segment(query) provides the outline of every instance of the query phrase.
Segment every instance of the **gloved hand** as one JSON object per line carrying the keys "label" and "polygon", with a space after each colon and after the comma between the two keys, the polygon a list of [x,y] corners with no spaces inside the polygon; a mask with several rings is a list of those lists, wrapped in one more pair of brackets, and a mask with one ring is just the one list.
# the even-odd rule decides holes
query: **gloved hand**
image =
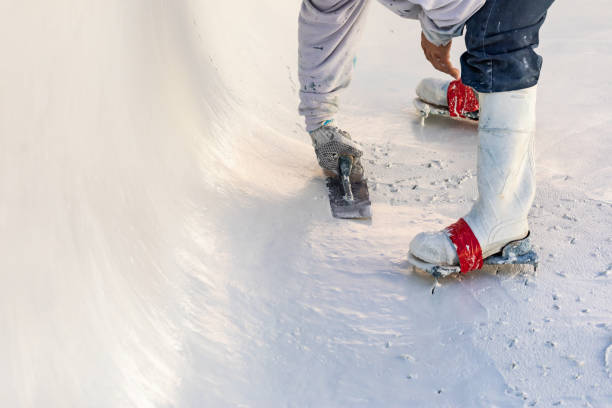
{"label": "gloved hand", "polygon": [[352,156],[354,160],[350,178],[354,183],[363,180],[364,171],[360,159],[363,153],[361,147],[352,140],[348,132],[344,131],[333,125],[324,125],[309,133],[311,138],[318,162],[328,176],[339,176],[339,157],[345,155]]}

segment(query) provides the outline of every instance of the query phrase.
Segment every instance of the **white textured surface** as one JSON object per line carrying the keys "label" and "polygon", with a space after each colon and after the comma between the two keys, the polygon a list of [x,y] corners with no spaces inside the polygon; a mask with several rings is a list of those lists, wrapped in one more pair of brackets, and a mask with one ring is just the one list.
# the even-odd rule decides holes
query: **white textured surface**
{"label": "white textured surface", "polygon": [[431,117],[423,129],[410,106],[417,82],[433,73],[420,53],[418,26],[373,6],[352,88],[345,96],[341,122],[365,147],[375,216],[371,224],[331,219],[324,184],[296,110],[295,59],[297,3],[273,1],[65,1],[0,3],[0,227],[0,407],[405,406],[551,406],[604,406],[612,404],[612,389],[604,358],[611,336],[612,223],[610,81],[606,79],[612,65],[611,12],[603,0],[582,9],[561,1],[553,6],[541,36],[545,64],[538,95],[538,194],[531,215],[534,238],[544,262],[536,275],[482,273],[445,279],[432,297],[430,278],[410,273],[405,261],[408,242],[418,231],[444,226],[468,210],[475,193],[475,126]]}

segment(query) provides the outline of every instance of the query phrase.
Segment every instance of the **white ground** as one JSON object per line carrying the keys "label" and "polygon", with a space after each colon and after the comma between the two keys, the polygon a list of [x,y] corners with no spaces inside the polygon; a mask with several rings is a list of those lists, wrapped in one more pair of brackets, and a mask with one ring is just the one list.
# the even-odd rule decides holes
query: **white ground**
{"label": "white ground", "polygon": [[67,0],[0,3],[0,278],[0,407],[163,407],[500,406],[612,406],[612,130],[611,104],[612,12],[606,0],[592,0],[586,8],[567,1],[554,4],[540,38],[545,62],[539,91],[537,157],[539,190],[531,216],[533,235],[543,261],[536,275],[524,271],[488,271],[445,280],[433,297],[430,278],[412,272],[404,261],[409,241],[420,230],[441,228],[466,212],[475,196],[475,126],[433,117],[422,129],[410,105],[417,80],[435,74],[420,54],[417,23],[398,18],[374,3],[352,87],[345,95],[341,124],[366,146],[374,215],[371,224],[331,219],[323,181],[296,110],[296,1]]}

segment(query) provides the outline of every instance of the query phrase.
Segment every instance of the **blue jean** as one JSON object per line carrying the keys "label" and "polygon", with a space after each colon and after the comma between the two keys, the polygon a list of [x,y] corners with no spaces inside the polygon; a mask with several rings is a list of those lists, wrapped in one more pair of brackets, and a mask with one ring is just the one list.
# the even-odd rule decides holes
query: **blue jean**
{"label": "blue jean", "polygon": [[547,10],[555,0],[487,0],[484,6],[467,21],[465,39],[467,51],[461,57],[462,82],[480,92],[487,93],[509,91],[528,88],[537,84],[542,64],[542,57],[534,52],[539,43],[539,30],[544,22]]}

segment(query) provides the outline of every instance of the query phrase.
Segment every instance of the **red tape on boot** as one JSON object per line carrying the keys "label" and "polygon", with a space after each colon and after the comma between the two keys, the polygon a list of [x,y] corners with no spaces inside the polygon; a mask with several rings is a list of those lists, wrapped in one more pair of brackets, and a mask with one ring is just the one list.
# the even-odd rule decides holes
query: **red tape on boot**
{"label": "red tape on boot", "polygon": [[470,227],[465,220],[462,218],[455,223],[449,226],[445,229],[456,248],[460,264],[461,272],[464,274],[470,271],[481,269],[483,265],[482,249],[478,241]]}
{"label": "red tape on boot", "polygon": [[452,117],[457,117],[466,118],[465,113],[470,112],[474,112],[479,110],[479,104],[473,89],[463,84],[460,79],[450,82],[447,92],[447,99],[449,108],[449,112]]}

